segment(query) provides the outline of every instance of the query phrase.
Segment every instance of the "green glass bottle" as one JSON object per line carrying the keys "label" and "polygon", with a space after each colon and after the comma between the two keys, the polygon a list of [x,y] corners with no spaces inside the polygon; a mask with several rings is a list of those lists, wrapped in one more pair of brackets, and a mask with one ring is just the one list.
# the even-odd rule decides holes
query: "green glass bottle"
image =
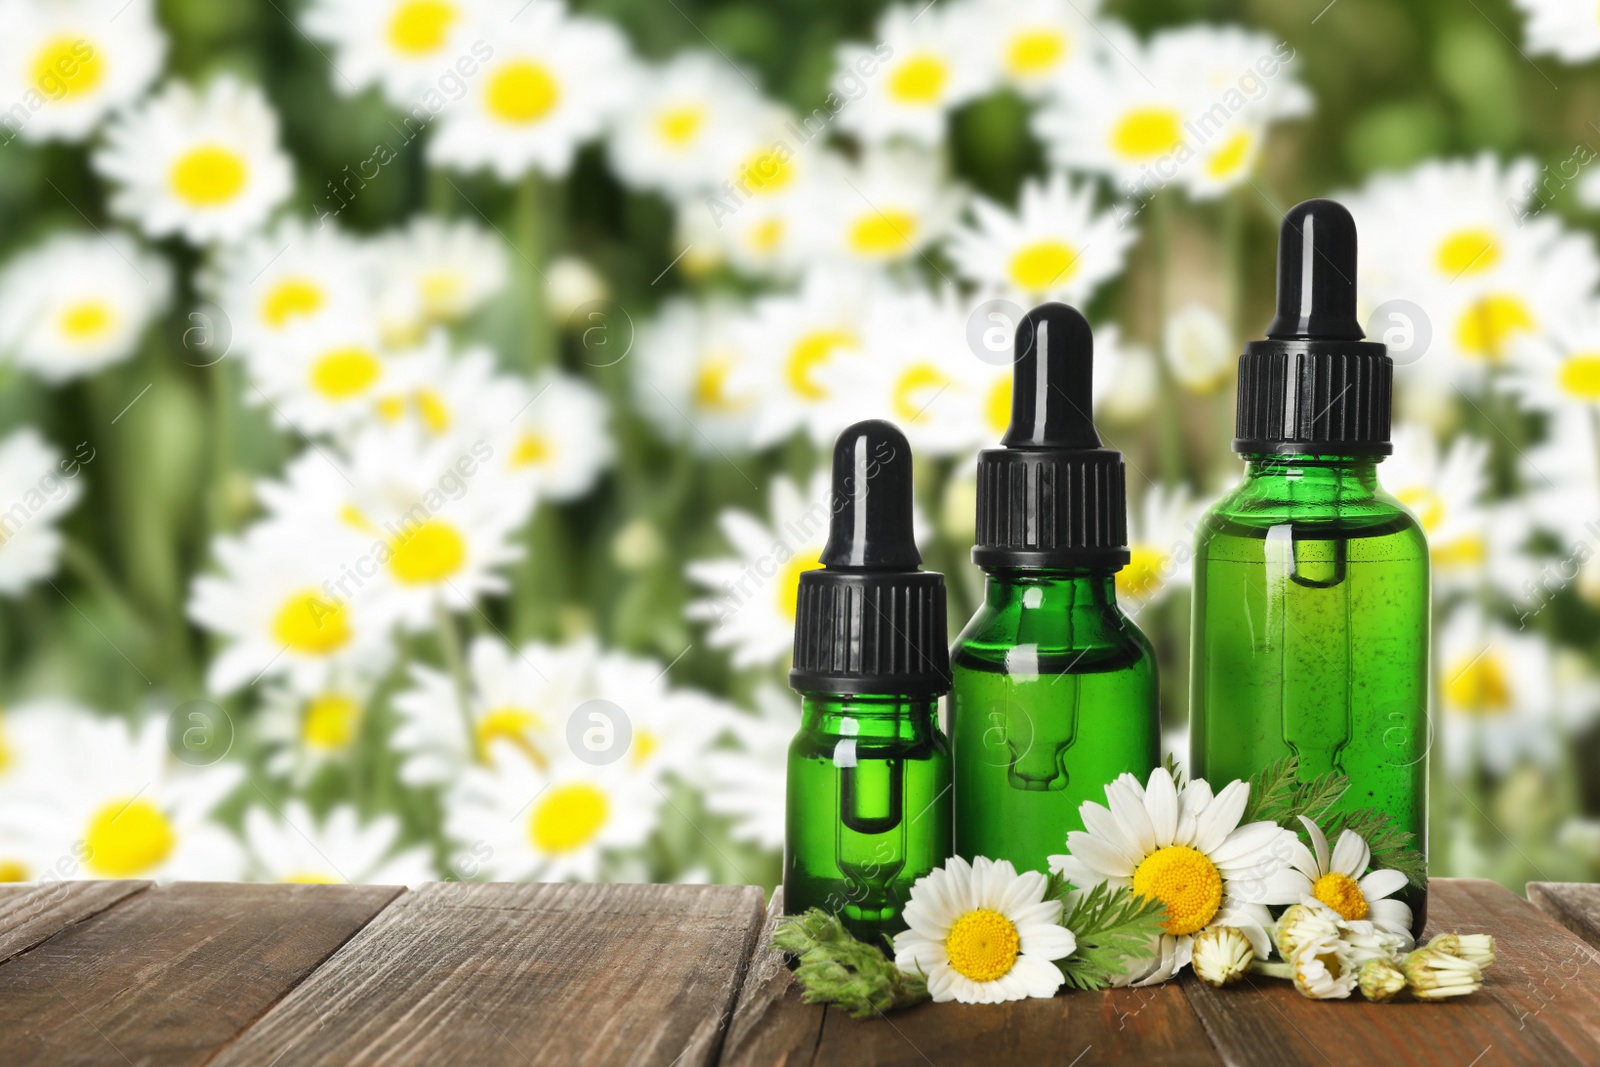
{"label": "green glass bottle", "polygon": [[951,855],[949,746],[937,722],[938,698],[950,689],[943,575],[921,570],[912,527],[912,457],[905,437],[889,423],[869,420],[850,427],[838,438],[833,456],[830,534],[818,568],[801,574],[790,685],[802,694],[802,724],[788,752],[784,904],[789,915],[817,906],[837,915],[855,936],[875,945],[905,928],[901,914],[913,883]]}
{"label": "green glass bottle", "polygon": [[1124,772],[1144,780],[1160,760],[1157,667],[1148,639],[1116,605],[1114,575],[1127,561],[1124,469],[1120,452],[1103,448],[1091,420],[1092,335],[1082,315],[1066,305],[1049,304],[1033,309],[1018,325],[1014,347],[1012,417],[1001,447],[980,453],[976,561],[988,574],[986,599],[952,648],[951,740],[954,765],[954,843],[958,855],[1008,860],[1020,870],[1048,870],[1048,856],[1064,853],[1067,832],[1084,828],[1078,813],[1083,800],[1104,801],[1104,786]]}
{"label": "green glass bottle", "polygon": [[[1337,770],[1352,781],[1343,806],[1381,809],[1427,853],[1429,558],[1425,538],[1416,520],[1378,485],[1377,462],[1389,452],[1391,362],[1382,344],[1366,342],[1354,315],[1355,225],[1341,205],[1321,199],[1298,205],[1284,219],[1279,252],[1279,309],[1265,341],[1248,344],[1240,363],[1236,450],[1246,458],[1245,480],[1209,510],[1197,535],[1191,657],[1191,771],[1218,786],[1294,754],[1302,779]],[[1420,932],[1426,917],[1426,891],[1409,888],[1400,895],[1412,908],[1414,931]]]}

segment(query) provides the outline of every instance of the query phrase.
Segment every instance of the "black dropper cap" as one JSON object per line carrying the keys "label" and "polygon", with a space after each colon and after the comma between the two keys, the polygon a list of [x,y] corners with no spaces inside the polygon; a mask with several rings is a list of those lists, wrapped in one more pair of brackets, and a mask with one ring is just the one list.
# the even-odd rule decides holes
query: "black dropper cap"
{"label": "black dropper cap", "polygon": [[1128,561],[1124,464],[1120,452],[1104,448],[1092,422],[1093,337],[1088,323],[1076,309],[1058,302],[1038,306],[1025,315],[1015,331],[1011,422],[999,448],[980,452],[978,467],[978,502],[974,562],[986,569],[1118,569]]}
{"label": "black dropper cap", "polygon": [[938,696],[950,691],[945,585],[941,573],[921,570],[913,529],[912,454],[904,434],[887,421],[869,420],[850,425],[838,438],[833,453],[830,532],[818,568],[800,574],[790,686],[800,692]]}
{"label": "black dropper cap", "polygon": [[1382,343],[1368,342],[1356,317],[1357,234],[1353,218],[1341,204],[1329,199],[1312,199],[1296,205],[1283,218],[1279,242],[1276,316],[1266,330],[1267,340],[1248,343],[1240,359],[1234,449],[1239,452],[1320,455],[1386,455],[1392,450],[1389,442],[1393,364]]}

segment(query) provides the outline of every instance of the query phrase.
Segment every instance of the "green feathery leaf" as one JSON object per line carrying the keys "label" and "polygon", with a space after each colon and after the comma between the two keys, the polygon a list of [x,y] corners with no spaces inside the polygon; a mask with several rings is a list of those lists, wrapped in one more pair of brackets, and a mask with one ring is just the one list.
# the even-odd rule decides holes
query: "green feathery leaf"
{"label": "green feathery leaf", "polygon": [[1159,900],[1136,894],[1128,887],[1115,887],[1102,883],[1081,894],[1073,894],[1069,883],[1052,873],[1046,899],[1060,899],[1066,904],[1062,924],[1074,933],[1076,947],[1070,955],[1055,962],[1069,987],[1089,990],[1102,989],[1127,972],[1130,961],[1149,957],[1158,941],[1166,918],[1166,908]]}
{"label": "green feathery leaf", "polygon": [[1186,781],[1175,752],[1168,752],[1164,760],[1163,765],[1173,780],[1175,787],[1180,791],[1184,788]]}
{"label": "green feathery leaf", "polygon": [[1271,821],[1297,832],[1303,829],[1297,818],[1302,815],[1317,822],[1331,811],[1350,786],[1348,778],[1335,772],[1329,772],[1306,781],[1298,780],[1298,758],[1290,755],[1265,767],[1250,779],[1250,795],[1241,823]]}
{"label": "green feathery leaf", "polygon": [[903,973],[881,949],[855,939],[835,916],[815,907],[801,915],[782,918],[774,929],[772,944],[800,960],[795,976],[803,990],[804,1002],[839,1005],[857,1019],[918,1003],[929,998],[924,977]]}

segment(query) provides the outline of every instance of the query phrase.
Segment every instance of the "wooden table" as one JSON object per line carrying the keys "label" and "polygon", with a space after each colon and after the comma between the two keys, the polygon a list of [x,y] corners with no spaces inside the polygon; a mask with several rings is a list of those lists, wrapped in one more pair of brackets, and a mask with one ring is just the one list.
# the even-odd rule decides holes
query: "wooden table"
{"label": "wooden table", "polygon": [[1430,910],[1435,930],[1488,931],[1500,938],[1500,958],[1481,994],[1442,1004],[1307,1001],[1284,982],[1262,979],[1221,992],[1186,978],[1155,989],[1080,993],[997,1006],[929,1005],[859,1023],[832,1009],[801,1004],[780,957],[764,944],[772,922],[755,887],[434,883],[421,888],[109,882],[0,887],[0,1064],[275,1064],[663,1064],[1090,1064],[1409,1065],[1600,1064],[1600,886],[1534,883],[1528,903],[1486,880],[1434,880]]}

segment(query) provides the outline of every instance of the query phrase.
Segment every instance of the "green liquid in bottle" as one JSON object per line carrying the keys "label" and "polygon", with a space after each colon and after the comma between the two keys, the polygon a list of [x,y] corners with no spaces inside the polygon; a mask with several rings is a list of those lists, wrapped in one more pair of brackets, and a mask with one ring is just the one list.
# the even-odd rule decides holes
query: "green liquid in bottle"
{"label": "green liquid in bottle", "polygon": [[[1429,567],[1426,540],[1414,519],[1378,488],[1373,460],[1251,457],[1245,483],[1211,509],[1197,538],[1192,636],[1191,768],[1216,788],[1294,754],[1302,780],[1337,770],[1351,780],[1342,808],[1378,808],[1415,836],[1414,846],[1426,854]],[[1412,907],[1416,931],[1425,921],[1426,892],[1410,888],[1398,895]]]}
{"label": "green liquid in bottle", "polygon": [[1066,852],[1066,833],[1083,828],[1078,808],[1086,799],[1105,803],[1104,786],[1126,771],[1144,780],[1160,760],[1156,664],[1147,638],[1116,606],[1112,575],[1010,572],[990,576],[986,602],[957,640],[952,655],[951,731],[955,768],[955,852],[969,860],[978,856],[1011,861],[1020,870],[1048,871],[1048,856]]}
{"label": "green liquid in bottle", "polygon": [[906,927],[900,915],[913,883],[951,855],[949,747],[936,723],[937,699],[881,696],[803,696],[802,726],[789,750],[784,892],[786,913],[798,914],[814,906],[836,914],[855,937],[876,945]]}

